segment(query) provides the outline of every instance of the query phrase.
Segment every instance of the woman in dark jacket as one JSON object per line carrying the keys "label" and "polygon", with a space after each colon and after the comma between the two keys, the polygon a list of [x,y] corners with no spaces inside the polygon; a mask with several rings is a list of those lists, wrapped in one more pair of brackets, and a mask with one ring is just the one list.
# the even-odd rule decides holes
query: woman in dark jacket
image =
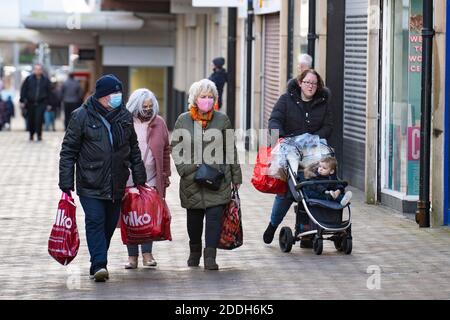
{"label": "woman in dark jacket", "polygon": [[[189,237],[190,254],[187,263],[191,267],[198,267],[202,253],[202,237],[204,220],[206,216],[205,231],[204,268],[208,270],[217,270],[218,266],[216,262],[216,251],[220,236],[222,216],[225,205],[231,201],[231,187],[238,189],[242,182],[242,175],[235,146],[234,139],[227,140],[229,136],[234,137],[231,122],[226,114],[214,110],[213,106],[218,101],[218,94],[215,84],[206,78],[192,84],[189,93],[189,111],[180,115],[175,124],[175,129],[172,135],[172,155],[178,172],[180,176],[180,192],[181,206],[187,209],[187,226]],[[219,190],[215,191],[199,184],[194,180],[199,164],[207,164],[216,169],[221,170],[224,174]]]}
{"label": "woman in dark jacket", "polygon": [[[324,82],[316,70],[310,69],[303,72],[295,79],[291,80],[288,84],[287,92],[280,97],[273,110],[269,122],[269,129],[273,132],[272,130],[278,130],[279,136],[282,137],[293,135],[299,135],[307,133],[318,135],[324,139],[328,139],[332,133],[333,125],[332,113],[328,104],[330,93],[324,86]],[[293,198],[288,196],[289,190],[288,193],[283,195],[277,195],[274,202],[272,210],[270,223],[264,233],[263,238],[265,243],[270,244],[273,240],[275,232],[278,226],[282,221],[293,203]],[[302,225],[296,227],[301,229]],[[297,233],[302,230],[296,230]]]}

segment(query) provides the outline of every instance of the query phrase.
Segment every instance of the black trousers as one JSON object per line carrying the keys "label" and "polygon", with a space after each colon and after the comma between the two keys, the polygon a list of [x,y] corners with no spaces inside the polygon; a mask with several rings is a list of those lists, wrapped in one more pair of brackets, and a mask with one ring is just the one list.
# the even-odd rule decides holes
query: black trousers
{"label": "black trousers", "polygon": [[42,129],[46,104],[45,104],[39,103],[41,104],[27,104],[27,113],[28,129],[30,133],[30,138],[33,138],[34,134],[36,133],[38,137],[42,137]]}
{"label": "black trousers", "polygon": [[202,244],[203,222],[206,214],[205,239],[205,247],[213,248],[217,248],[220,236],[223,211],[225,206],[221,205],[204,209],[187,209],[187,227],[188,233],[190,240],[190,244]]}
{"label": "black trousers", "polygon": [[67,129],[71,117],[71,113],[80,106],[80,103],[70,103],[64,102],[64,114],[65,118],[64,119],[65,129]]}

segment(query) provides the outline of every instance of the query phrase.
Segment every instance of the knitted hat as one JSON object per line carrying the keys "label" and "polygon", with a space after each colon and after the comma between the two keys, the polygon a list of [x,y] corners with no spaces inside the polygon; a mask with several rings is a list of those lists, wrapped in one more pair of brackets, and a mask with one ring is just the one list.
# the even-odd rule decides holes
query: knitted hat
{"label": "knitted hat", "polygon": [[212,60],[214,61],[212,61],[214,65],[220,68],[225,64],[225,59],[222,57],[218,57],[214,59]]}
{"label": "knitted hat", "polygon": [[121,91],[122,91],[122,84],[120,80],[115,76],[111,74],[108,74],[103,76],[97,80],[96,85],[95,92],[94,96],[98,99],[99,98],[104,97],[116,92]]}

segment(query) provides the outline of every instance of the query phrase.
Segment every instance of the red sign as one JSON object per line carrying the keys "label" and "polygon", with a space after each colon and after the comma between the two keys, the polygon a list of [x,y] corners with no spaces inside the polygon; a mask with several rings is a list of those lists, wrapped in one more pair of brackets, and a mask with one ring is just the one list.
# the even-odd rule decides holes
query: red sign
{"label": "red sign", "polygon": [[408,161],[416,161],[420,160],[420,127],[409,127],[407,131],[408,137]]}

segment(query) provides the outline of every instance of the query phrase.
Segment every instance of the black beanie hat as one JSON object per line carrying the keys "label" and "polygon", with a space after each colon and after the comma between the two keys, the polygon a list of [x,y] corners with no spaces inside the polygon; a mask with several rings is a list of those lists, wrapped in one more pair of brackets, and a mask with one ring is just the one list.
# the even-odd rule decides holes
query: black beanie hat
{"label": "black beanie hat", "polygon": [[214,65],[220,68],[222,68],[225,63],[225,59],[223,57],[220,57],[213,59],[213,61],[212,61]]}
{"label": "black beanie hat", "polygon": [[122,84],[120,80],[115,76],[111,74],[108,74],[103,76],[97,80],[96,85],[95,92],[94,96],[98,99],[99,98],[104,97],[116,92],[121,91],[122,91]]}

